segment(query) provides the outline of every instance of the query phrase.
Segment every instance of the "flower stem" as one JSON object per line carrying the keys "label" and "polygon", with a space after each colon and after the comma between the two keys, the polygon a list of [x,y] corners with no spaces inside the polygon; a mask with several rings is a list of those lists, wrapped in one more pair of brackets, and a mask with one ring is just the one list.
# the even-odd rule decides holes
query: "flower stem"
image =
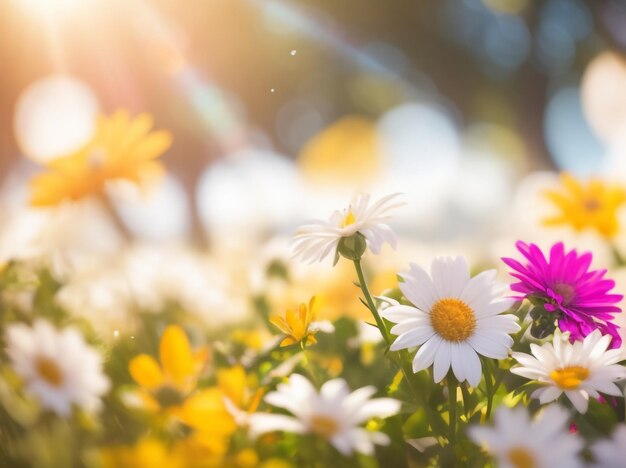
{"label": "flower stem", "polygon": [[368,306],[385,341],[389,346],[390,342],[390,338],[385,325],[379,313],[367,286],[367,285],[362,268],[361,263],[359,259],[354,259],[354,263],[358,278],[360,287],[365,297]]}
{"label": "flower stem", "polygon": [[456,426],[457,388],[457,382],[455,377],[449,374],[447,381],[448,385],[449,409],[449,431],[450,429],[449,441],[451,445],[455,445],[456,435]]}
{"label": "flower stem", "polygon": [[619,250],[615,244],[616,243],[612,243],[611,246],[612,253],[615,260],[617,267],[626,265],[626,261]]}
{"label": "flower stem", "polygon": [[490,418],[492,407],[494,394],[494,390],[492,380],[492,367],[490,359],[485,359],[486,366],[489,366],[489,370],[490,371],[486,372],[485,379],[487,394],[487,400],[486,415],[485,415],[487,422]]}
{"label": "flower stem", "polygon": [[[360,259],[353,260],[359,281],[359,286],[365,297],[367,306],[372,314],[381,333],[388,347],[391,345],[391,337],[390,337],[383,320],[379,314],[373,299],[369,291],[361,265]],[[416,399],[419,398],[418,384],[414,380],[413,376],[415,375],[412,370],[411,364],[405,349],[393,355],[389,356],[398,366],[402,372],[407,383]]]}

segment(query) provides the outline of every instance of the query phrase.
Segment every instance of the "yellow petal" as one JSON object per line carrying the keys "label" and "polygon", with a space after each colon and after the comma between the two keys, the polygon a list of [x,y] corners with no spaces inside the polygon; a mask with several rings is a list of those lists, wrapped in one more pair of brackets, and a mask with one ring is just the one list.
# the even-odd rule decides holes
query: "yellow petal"
{"label": "yellow petal", "polygon": [[291,330],[289,326],[283,317],[279,316],[275,315],[277,316],[272,316],[269,318],[270,322],[278,328],[284,333],[288,334],[292,331]]}
{"label": "yellow petal", "polygon": [[287,310],[285,316],[286,322],[290,330],[293,331],[298,325],[299,320],[295,312],[291,310]]}
{"label": "yellow petal", "polygon": [[294,337],[288,336],[281,341],[280,346],[283,347],[292,345],[298,342],[293,338]]}
{"label": "yellow petal", "polygon": [[236,425],[233,418],[228,412],[224,404],[224,394],[219,388],[210,388],[201,391],[191,396],[184,402],[177,415],[184,423],[204,433],[229,435],[236,430]]}
{"label": "yellow petal", "polygon": [[148,389],[154,389],[164,384],[164,376],[157,362],[150,355],[142,354],[132,359],[129,364],[129,372],[132,378],[141,386]]}
{"label": "yellow petal", "polygon": [[153,119],[151,115],[146,113],[144,113],[135,117],[124,132],[123,138],[119,143],[119,147],[116,154],[119,155],[126,151],[133,149],[133,146],[137,144],[150,130],[153,124]]}
{"label": "yellow petal", "polygon": [[241,407],[246,387],[246,375],[243,367],[239,366],[232,367],[234,368],[220,370],[217,375],[218,384],[220,388],[225,394],[228,397],[238,406]]}
{"label": "yellow petal", "polygon": [[180,326],[176,325],[170,325],[166,329],[162,337],[160,345],[160,358],[163,369],[166,376],[174,385],[181,389],[185,389],[195,375],[194,357],[186,334]]}
{"label": "yellow petal", "polygon": [[170,132],[163,130],[160,131],[152,132],[135,145],[131,151],[133,161],[147,161],[161,156],[172,144],[172,136]]}

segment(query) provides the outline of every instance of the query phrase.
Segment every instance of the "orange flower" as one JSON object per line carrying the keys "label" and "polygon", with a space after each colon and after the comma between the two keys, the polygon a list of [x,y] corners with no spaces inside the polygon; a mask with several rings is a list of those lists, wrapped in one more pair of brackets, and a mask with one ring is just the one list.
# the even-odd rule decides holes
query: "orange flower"
{"label": "orange flower", "polygon": [[594,229],[602,236],[608,239],[615,237],[619,232],[618,211],[626,202],[626,190],[620,186],[608,184],[598,179],[593,179],[585,184],[568,174],[564,172],[561,176],[562,190],[549,190],[545,192],[546,198],[552,202],[559,211],[556,215],[543,220],[545,225],[570,225],[574,230],[579,231],[586,229]]}
{"label": "orange flower", "polygon": [[127,110],[119,110],[109,117],[103,115],[98,119],[95,134],[91,141],[74,153],[55,159],[47,164],[48,171],[34,177],[31,183],[31,204],[35,206],[54,206],[66,200],[80,200],[88,196],[102,194],[108,181],[125,180],[139,184],[148,180],[153,180],[163,174],[164,169],[161,163],[155,160],[171,146],[171,134],[165,131],[150,131],[154,121],[149,114],[141,114],[132,120]]}

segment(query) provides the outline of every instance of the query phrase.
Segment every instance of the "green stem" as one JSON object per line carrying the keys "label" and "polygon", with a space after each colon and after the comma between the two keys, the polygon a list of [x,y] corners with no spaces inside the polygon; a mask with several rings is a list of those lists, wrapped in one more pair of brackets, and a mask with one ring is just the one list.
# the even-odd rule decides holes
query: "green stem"
{"label": "green stem", "polygon": [[486,418],[487,422],[490,418],[492,407],[493,402],[494,390],[492,380],[492,364],[490,359],[485,359],[485,363],[489,366],[489,372],[486,372],[485,380],[487,393],[487,399]]}
{"label": "green stem", "polygon": [[376,306],[370,293],[365,279],[360,260],[356,259],[354,263],[358,278],[360,287],[365,297],[368,306],[385,341],[389,345],[391,344],[389,335],[387,331],[386,327],[382,319],[379,314]]}
{"label": "green stem", "polygon": [[615,244],[613,243],[612,242],[611,247],[612,253],[616,262],[617,266],[622,266],[626,265],[626,261]]}
{"label": "green stem", "polygon": [[322,384],[315,369],[310,360],[309,355],[304,347],[303,347],[301,352],[303,357],[302,362],[302,366],[309,375],[312,382],[316,385]]}
{"label": "green stem", "polygon": [[[369,290],[367,284],[361,265],[360,259],[353,260],[359,281],[359,286],[365,298],[368,307],[373,316],[380,331],[388,347],[390,346],[392,341],[383,320],[380,315]],[[406,350],[402,350],[390,358],[396,363],[403,373],[404,377],[408,384],[415,398],[418,399],[419,395],[418,387],[413,380],[414,375]]]}
{"label": "green stem", "polygon": [[448,385],[449,401],[449,431],[450,429],[449,441],[451,445],[455,445],[456,435],[456,418],[457,386],[457,382],[455,378],[450,374],[447,380]]}

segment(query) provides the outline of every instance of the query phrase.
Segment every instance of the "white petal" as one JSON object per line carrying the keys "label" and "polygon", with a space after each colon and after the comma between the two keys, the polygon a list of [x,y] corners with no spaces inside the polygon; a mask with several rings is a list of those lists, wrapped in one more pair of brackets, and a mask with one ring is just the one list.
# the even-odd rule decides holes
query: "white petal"
{"label": "white petal", "polygon": [[307,432],[306,428],[302,423],[302,422],[292,417],[284,415],[260,413],[254,413],[248,418],[249,426],[249,431],[250,437],[254,439],[260,435],[268,432],[281,431],[296,433],[301,434]]}
{"label": "white petal", "polygon": [[395,351],[416,346],[421,345],[431,339],[436,334],[430,325],[427,325],[405,333],[401,335],[394,341],[390,347],[390,351]]}
{"label": "white petal", "polygon": [[443,340],[440,336],[434,335],[431,339],[424,343],[418,350],[414,358],[412,367],[414,372],[418,372],[419,371],[427,368],[433,364],[434,359],[439,347]]}
{"label": "white petal", "polygon": [[580,414],[585,414],[588,408],[588,396],[585,392],[577,390],[566,390],[565,393],[566,395]]}
{"label": "white petal", "polygon": [[451,345],[448,341],[443,341],[438,350],[435,356],[433,369],[434,371],[434,382],[437,383],[441,381],[446,375],[450,367],[451,349]]}

